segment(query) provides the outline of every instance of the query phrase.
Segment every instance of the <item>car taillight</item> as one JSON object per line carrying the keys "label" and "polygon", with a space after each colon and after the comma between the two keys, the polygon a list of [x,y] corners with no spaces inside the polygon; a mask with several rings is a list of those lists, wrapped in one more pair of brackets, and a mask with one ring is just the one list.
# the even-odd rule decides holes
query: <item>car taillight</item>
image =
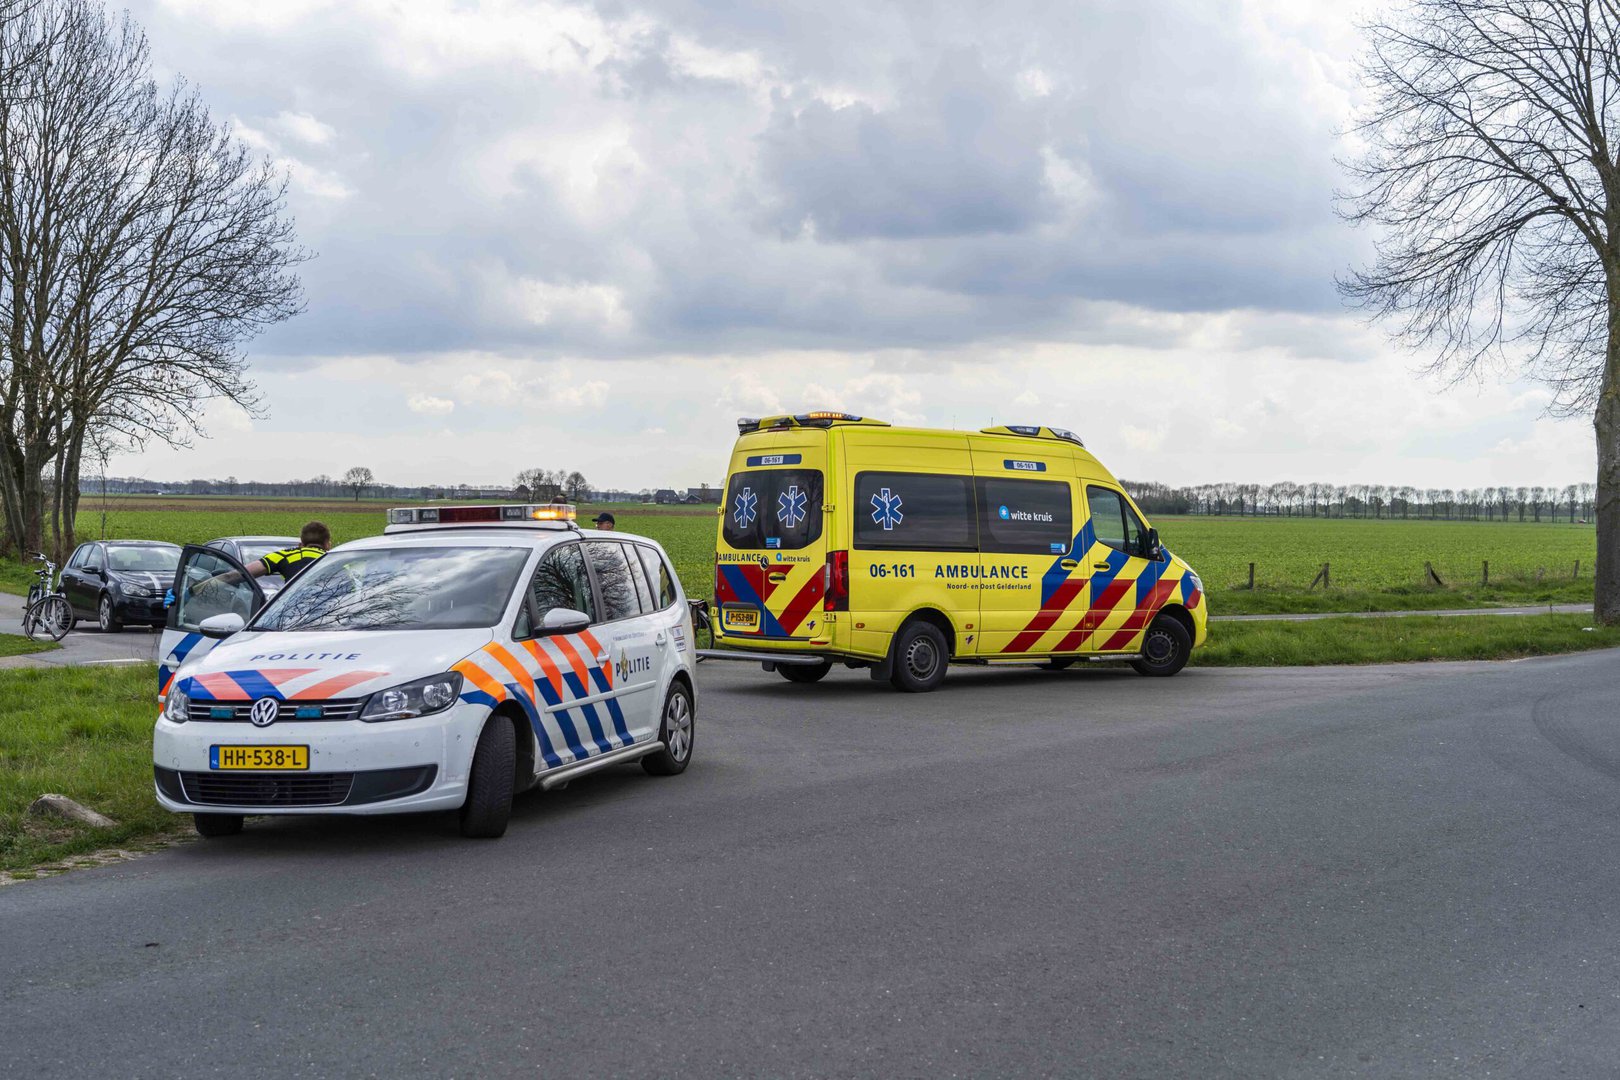
{"label": "car taillight", "polygon": [[825,573],[824,611],[844,611],[849,609],[849,563],[847,550],[831,551],[827,558]]}

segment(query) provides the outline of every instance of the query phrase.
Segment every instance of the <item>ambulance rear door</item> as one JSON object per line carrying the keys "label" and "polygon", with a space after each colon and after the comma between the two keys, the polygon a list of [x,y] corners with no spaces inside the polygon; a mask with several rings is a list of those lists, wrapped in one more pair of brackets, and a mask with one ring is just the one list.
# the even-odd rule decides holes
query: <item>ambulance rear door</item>
{"label": "ambulance rear door", "polygon": [[716,555],[716,611],[713,616],[717,639],[740,645],[765,641],[813,641],[827,637],[822,611],[826,580],[829,437],[826,429],[796,427],[743,436],[735,448],[723,503]]}

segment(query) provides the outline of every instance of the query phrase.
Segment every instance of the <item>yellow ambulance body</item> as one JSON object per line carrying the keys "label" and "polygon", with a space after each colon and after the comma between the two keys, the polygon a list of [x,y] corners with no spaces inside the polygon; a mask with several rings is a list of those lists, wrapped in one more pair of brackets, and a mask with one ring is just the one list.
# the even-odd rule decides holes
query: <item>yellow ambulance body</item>
{"label": "yellow ambulance body", "polygon": [[1081,659],[1127,659],[1143,674],[1174,675],[1206,637],[1207,606],[1198,576],[1166,550],[1116,478],[1070,432],[1044,427],[995,427],[976,432],[904,428],[841,413],[810,413],[740,421],[717,528],[715,653],[760,660],[792,681],[815,682],[837,662],[865,666],[905,691],[937,687],[947,663],[1046,662],[1056,667]]}

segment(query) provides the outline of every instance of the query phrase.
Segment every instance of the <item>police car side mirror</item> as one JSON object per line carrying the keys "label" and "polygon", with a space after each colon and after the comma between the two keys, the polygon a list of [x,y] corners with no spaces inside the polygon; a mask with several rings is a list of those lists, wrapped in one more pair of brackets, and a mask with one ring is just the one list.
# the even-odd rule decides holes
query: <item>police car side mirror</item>
{"label": "police car side mirror", "polygon": [[228,638],[241,630],[246,623],[242,616],[233,612],[227,612],[204,619],[198,625],[198,631],[206,637],[217,639]]}
{"label": "police car side mirror", "polygon": [[590,622],[589,615],[574,609],[556,608],[547,612],[542,618],[538,634],[543,636],[550,635],[575,633],[588,629]]}

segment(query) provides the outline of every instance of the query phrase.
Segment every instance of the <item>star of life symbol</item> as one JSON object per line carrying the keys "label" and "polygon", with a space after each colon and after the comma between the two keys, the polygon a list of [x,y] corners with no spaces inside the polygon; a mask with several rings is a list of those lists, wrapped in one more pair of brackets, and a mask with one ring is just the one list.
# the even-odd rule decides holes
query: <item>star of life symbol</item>
{"label": "star of life symbol", "polygon": [[899,495],[891,493],[889,488],[885,487],[872,496],[871,504],[874,508],[872,520],[886,531],[890,531],[903,522],[904,515],[900,512],[904,502]]}
{"label": "star of life symbol", "polygon": [[807,495],[796,485],[791,485],[787,491],[778,496],[777,520],[789,529],[796,528],[805,519],[807,512]]}
{"label": "star of life symbol", "polygon": [[250,710],[250,720],[255,726],[262,727],[269,726],[277,719],[279,712],[279,701],[273,697],[265,696],[254,702]]}
{"label": "star of life symbol", "polygon": [[740,491],[736,497],[733,517],[739,528],[745,529],[749,527],[758,515],[758,497],[748,486]]}

